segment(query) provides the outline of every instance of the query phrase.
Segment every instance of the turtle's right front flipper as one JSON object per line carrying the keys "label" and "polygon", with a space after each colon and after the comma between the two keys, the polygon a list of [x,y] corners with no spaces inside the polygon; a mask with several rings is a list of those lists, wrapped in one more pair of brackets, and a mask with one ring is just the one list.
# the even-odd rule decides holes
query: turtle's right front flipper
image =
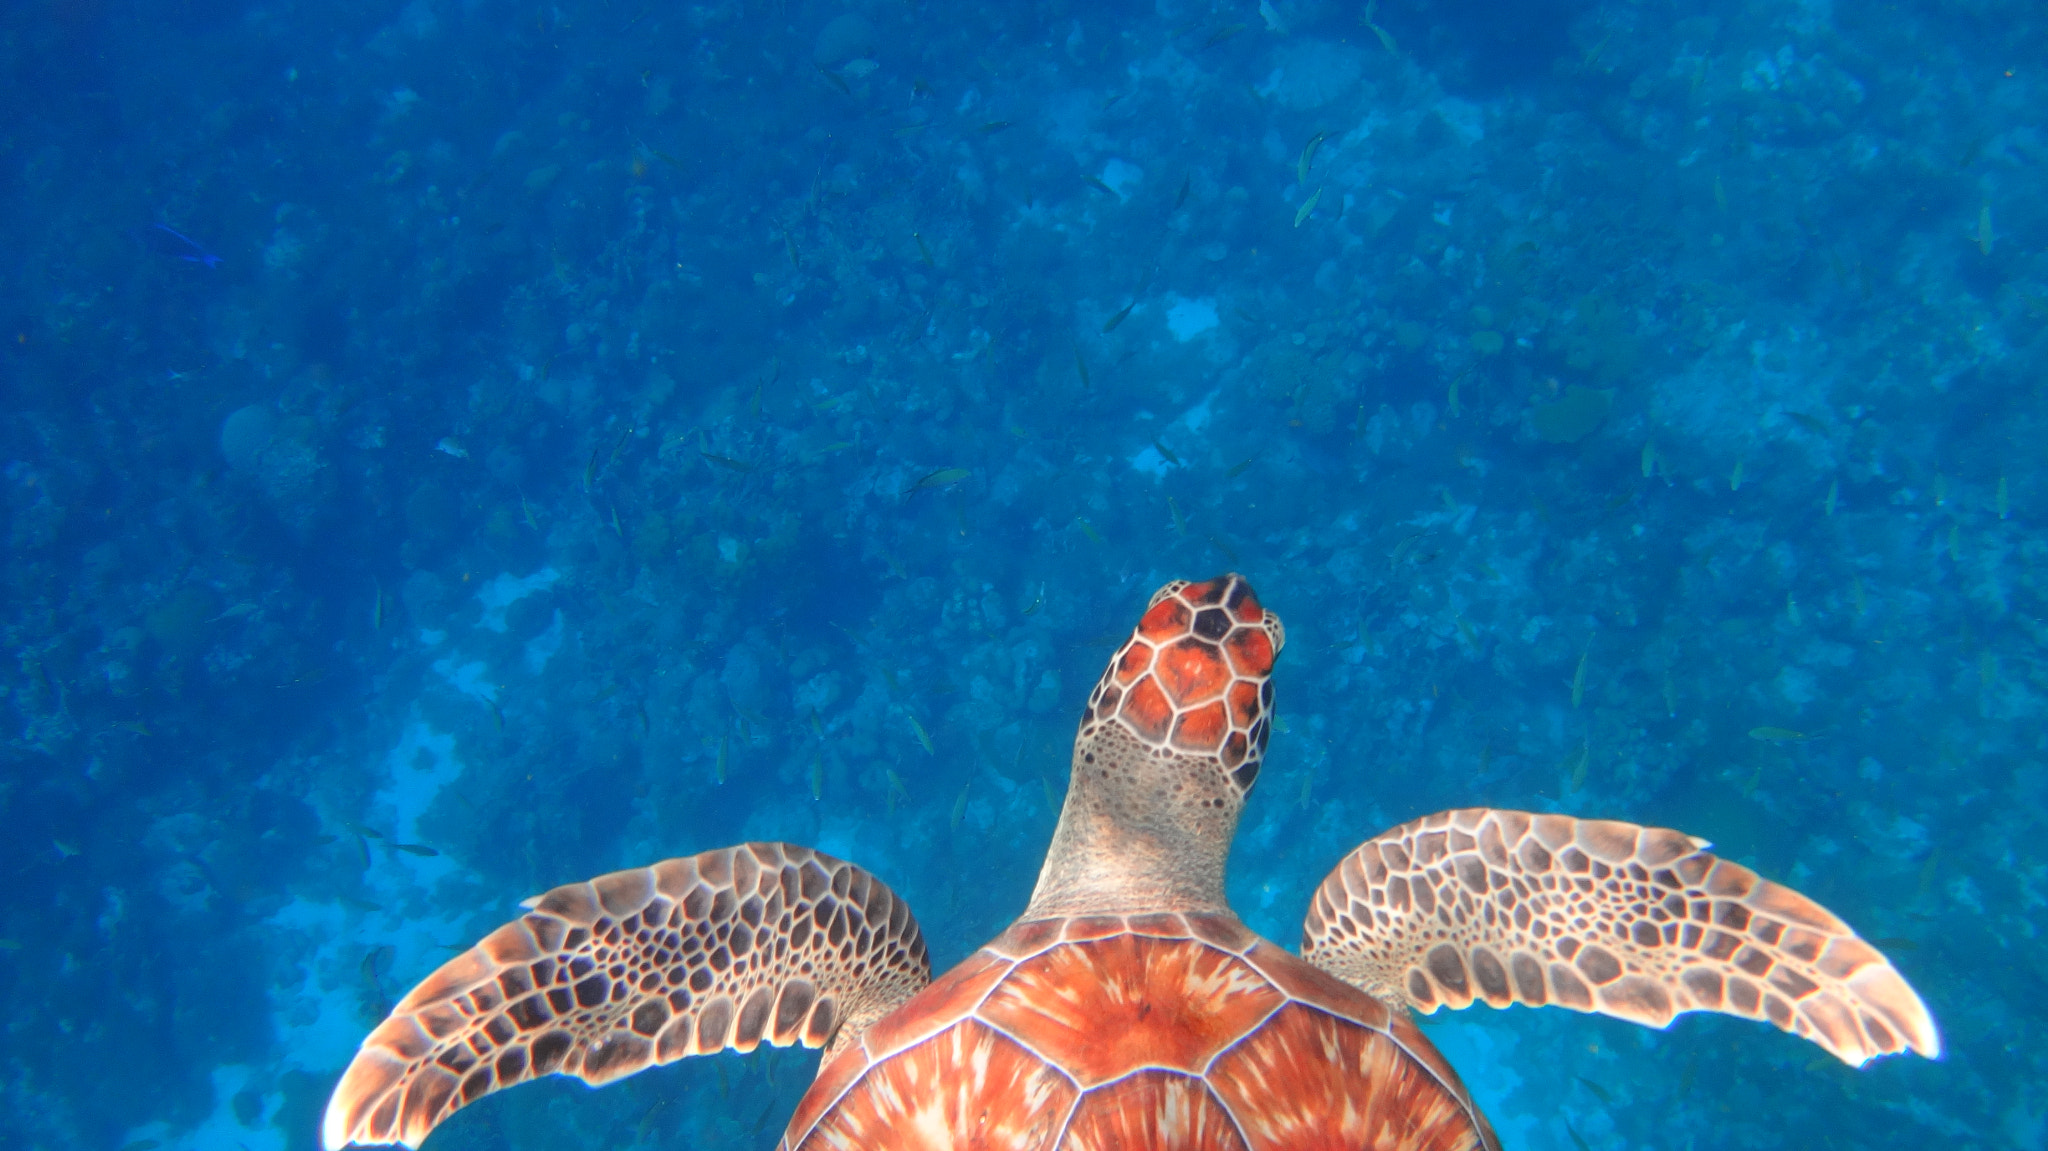
{"label": "turtle's right front flipper", "polygon": [[332,1095],[322,1128],[328,1151],[353,1143],[402,1143],[413,1147],[457,1109],[486,1094],[547,1073],[574,1075],[595,1086],[689,1055],[752,1050],[761,1043],[815,1047],[849,1041],[930,982],[929,959],[918,927],[905,902],[861,868],[794,844],[750,843],[560,887],[527,902],[528,912],[443,966],[410,992],[364,1042]]}
{"label": "turtle's right front flipper", "polygon": [[1706,851],[1708,845],[1676,831],[1556,815],[1473,808],[1438,813],[1380,834],[1348,855],[1316,891],[1304,928],[1303,958],[1378,997],[1426,1012],[1474,1003],[1561,1006],[1663,1028],[1679,1013],[1701,1009],[1763,1020],[1814,1041],[1850,1065],[1909,1049],[1931,1058],[1942,1048],[1933,1020],[1919,997],[1880,952],[1817,902]]}

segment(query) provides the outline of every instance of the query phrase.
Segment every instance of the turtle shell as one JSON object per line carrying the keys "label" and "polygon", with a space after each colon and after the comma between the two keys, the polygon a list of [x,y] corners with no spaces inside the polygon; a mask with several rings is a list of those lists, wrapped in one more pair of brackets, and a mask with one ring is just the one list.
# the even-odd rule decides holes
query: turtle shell
{"label": "turtle shell", "polygon": [[780,1151],[945,1149],[1231,1151],[1344,1148],[1456,1149],[1498,1146],[1459,1079],[1409,1018],[1250,932],[1231,915],[1158,914],[1021,921],[826,1061],[783,1136]]}

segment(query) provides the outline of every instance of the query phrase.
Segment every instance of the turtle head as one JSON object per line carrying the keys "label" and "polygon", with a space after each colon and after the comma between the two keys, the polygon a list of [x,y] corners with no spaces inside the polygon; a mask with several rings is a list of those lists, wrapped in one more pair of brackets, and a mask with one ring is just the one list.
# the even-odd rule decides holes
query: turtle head
{"label": "turtle head", "polygon": [[1069,792],[1032,905],[1038,913],[1141,908],[1222,908],[1223,867],[1244,802],[1259,773],[1267,741],[1273,698],[1270,676],[1285,635],[1279,618],[1262,606],[1247,580],[1233,573],[1202,582],[1174,581],[1161,588],[1090,694],[1076,739]]}
{"label": "turtle head", "polygon": [[1239,799],[1249,792],[1259,773],[1267,741],[1272,700],[1271,671],[1286,638],[1278,616],[1263,608],[1245,577],[1232,573],[1201,582],[1172,581],[1154,593],[1145,613],[1092,692],[1081,724],[1084,741],[1092,728],[1114,723],[1158,756],[1201,761],[1222,773]]}

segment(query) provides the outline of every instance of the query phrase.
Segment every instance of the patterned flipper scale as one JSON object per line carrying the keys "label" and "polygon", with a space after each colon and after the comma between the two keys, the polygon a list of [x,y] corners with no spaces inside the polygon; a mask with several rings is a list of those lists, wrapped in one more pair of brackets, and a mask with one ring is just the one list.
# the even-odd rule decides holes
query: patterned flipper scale
{"label": "patterned flipper scale", "polygon": [[1442,812],[1391,830],[1357,848],[1322,882],[1304,924],[1304,958],[1376,996],[1426,1013],[1472,1003],[1550,1005],[1604,1014],[1661,1029],[1682,1012],[1704,1010],[1763,1020],[1812,1040],[1851,1066],[1908,1049],[1932,1058],[1942,1047],[1924,1003],[1884,956],[1834,915],[1801,894],[1709,853],[1706,844],[1676,831],[1554,815],[1475,808]]}
{"label": "patterned flipper scale", "polygon": [[880,881],[853,865],[793,844],[749,843],[562,886],[526,902],[529,911],[428,976],[365,1040],[330,1099],[322,1131],[328,1151],[350,1144],[402,1143],[413,1147],[456,1110],[486,1094],[548,1073],[574,1075],[595,1086],[686,1056],[772,1045],[841,1046],[931,982],[922,935],[906,904]]}

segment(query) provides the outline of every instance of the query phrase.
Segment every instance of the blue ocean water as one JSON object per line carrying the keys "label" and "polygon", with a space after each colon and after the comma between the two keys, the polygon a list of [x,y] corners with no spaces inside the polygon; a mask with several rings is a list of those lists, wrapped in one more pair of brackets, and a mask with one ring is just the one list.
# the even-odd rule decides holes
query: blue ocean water
{"label": "blue ocean water", "polygon": [[[1888,951],[1932,1007],[1949,1051],[1849,1070],[1809,1043],[1745,1020],[1687,1015],[1663,1033],[1571,1012],[1479,1009],[1425,1021],[1513,1149],[2048,1147],[2044,725],[2048,285],[2043,12],[2017,0],[1877,4],[1602,1],[1008,3],[569,0],[18,0],[5,15],[4,618],[0,1143],[34,1149],[308,1151],[327,1092],[359,1039],[405,988],[551,885],[747,839],[793,839],[860,862],[908,898],[944,968],[1021,910],[1054,822],[1075,716],[1102,663],[1160,582],[1242,570],[1287,623],[1276,734],[1233,859],[1231,895],[1253,928],[1291,945],[1314,883],[1356,842],[1426,812],[1475,803],[1672,825],[1819,899]],[[433,1135],[439,1150],[770,1147],[817,1057],[790,1051],[684,1062],[595,1092],[555,1079],[486,1099]]]}

